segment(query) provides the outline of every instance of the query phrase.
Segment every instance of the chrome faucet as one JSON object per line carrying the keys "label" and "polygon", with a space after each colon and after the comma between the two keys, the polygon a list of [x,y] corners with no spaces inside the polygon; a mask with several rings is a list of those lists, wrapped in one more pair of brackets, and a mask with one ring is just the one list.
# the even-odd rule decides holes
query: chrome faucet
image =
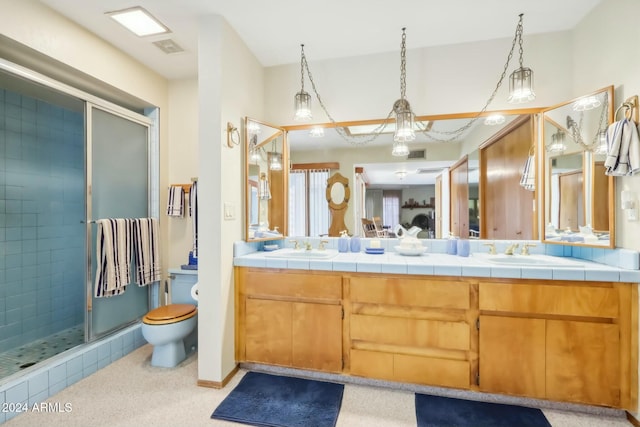
{"label": "chrome faucet", "polygon": [[296,240],[291,240],[288,242],[293,243],[294,243],[294,250],[298,250],[300,249],[299,242]]}
{"label": "chrome faucet", "polygon": [[482,245],[489,246],[489,254],[494,255],[498,254],[497,253],[496,250],[495,243],[491,242],[493,243],[485,243]]}
{"label": "chrome faucet", "polygon": [[530,254],[529,252],[529,248],[537,246],[536,244],[530,243],[524,243],[521,251],[521,255],[525,255],[525,256]]}
{"label": "chrome faucet", "polygon": [[325,244],[329,243],[330,242],[326,240],[322,240],[319,242],[318,249],[319,250],[325,250]]}
{"label": "chrome faucet", "polygon": [[519,244],[517,243],[513,243],[507,247],[504,253],[506,254],[504,255],[514,255],[514,250],[518,248]]}

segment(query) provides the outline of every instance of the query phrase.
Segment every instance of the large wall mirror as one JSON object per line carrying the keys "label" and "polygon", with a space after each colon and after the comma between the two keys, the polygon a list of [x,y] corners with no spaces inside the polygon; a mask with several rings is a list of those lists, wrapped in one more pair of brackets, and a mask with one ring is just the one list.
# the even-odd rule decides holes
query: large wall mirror
{"label": "large wall mirror", "polygon": [[244,130],[245,136],[245,160],[246,210],[245,214],[246,222],[246,241],[254,241],[280,239],[287,234],[288,160],[288,152],[286,138],[286,132],[281,128],[250,118],[245,118]]}
{"label": "large wall mirror", "polygon": [[543,199],[544,223],[544,241],[548,243],[556,243],[605,247],[614,248],[614,212],[614,178],[605,174],[604,162],[607,153],[606,130],[613,119],[613,86],[611,86],[544,110],[542,143],[544,144],[544,195]]}
{"label": "large wall mirror", "polygon": [[[385,235],[392,236],[397,224],[407,229],[413,226],[421,227],[419,238],[445,237],[450,230],[455,235],[472,238],[488,238],[531,239],[536,226],[531,201],[526,205],[532,208],[518,223],[527,233],[498,235],[486,229],[483,237],[481,210],[481,186],[486,175],[481,166],[481,146],[506,134],[520,122],[531,123],[533,110],[504,111],[503,117],[490,120],[485,124],[490,113],[485,113],[459,134],[450,133],[468,124],[478,114],[474,113],[416,117],[423,127],[431,130],[427,135],[417,131],[417,139],[409,144],[410,156],[392,157],[393,131],[392,126],[373,141],[366,143],[348,142],[340,134],[353,136],[360,135],[361,139],[371,139],[371,132],[383,121],[377,120],[286,127],[291,163],[289,209],[289,235],[294,236],[321,236],[329,234],[330,213],[325,197],[326,180],[337,171],[350,180],[351,198],[345,214],[345,224],[349,234],[364,235],[363,220],[377,220],[378,225],[386,231]],[[518,142],[525,157],[515,159],[514,173],[515,191],[525,191],[518,187],[527,155],[535,141],[530,133],[527,138]],[[456,174],[456,186],[452,195],[448,178],[439,190],[437,182],[464,158],[468,158],[465,170]],[[492,201],[485,201],[485,205],[493,207]],[[452,217],[451,212],[456,212],[456,218]]]}

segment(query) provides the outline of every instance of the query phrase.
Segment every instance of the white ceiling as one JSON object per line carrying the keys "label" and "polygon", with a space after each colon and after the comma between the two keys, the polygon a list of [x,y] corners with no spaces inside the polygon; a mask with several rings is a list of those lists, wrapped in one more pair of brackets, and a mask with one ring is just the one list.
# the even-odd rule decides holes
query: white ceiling
{"label": "white ceiling", "polygon": [[[399,0],[392,2],[377,0],[216,0],[39,0],[43,3],[96,34],[169,79],[193,77],[197,75],[198,19],[203,16],[215,14],[223,16],[236,31],[264,67],[300,62],[300,43],[305,43],[305,51],[310,62],[325,59],[395,51],[399,51],[402,26],[407,28],[407,49],[508,37],[513,37],[519,14],[524,13],[524,35],[572,29],[600,0]],[[173,30],[169,37],[186,50],[182,53],[167,55],[151,43],[168,36],[140,38],[130,33],[107,16],[105,12],[141,5]]]}

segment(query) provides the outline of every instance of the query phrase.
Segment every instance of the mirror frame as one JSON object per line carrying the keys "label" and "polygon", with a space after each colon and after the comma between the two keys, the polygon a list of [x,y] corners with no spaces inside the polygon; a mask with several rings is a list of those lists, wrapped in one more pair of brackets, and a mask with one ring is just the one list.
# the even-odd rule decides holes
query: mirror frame
{"label": "mirror frame", "polygon": [[[538,218],[541,224],[540,231],[540,239],[542,243],[549,244],[557,244],[567,246],[592,247],[599,248],[615,248],[615,215],[616,211],[615,206],[615,181],[614,176],[607,176],[608,189],[608,193],[607,201],[609,209],[608,221],[609,223],[609,245],[601,245],[579,242],[557,241],[547,240],[545,231],[547,222],[547,186],[551,171],[547,169],[548,157],[546,151],[544,125],[549,111],[567,106],[582,98],[599,94],[606,93],[608,97],[607,113],[608,125],[612,123],[615,119],[614,114],[614,86],[612,85],[600,89],[561,103],[543,109],[542,114],[538,153],[540,153],[541,165],[538,183],[541,187],[540,195],[541,201],[541,213]],[[583,183],[583,198],[586,187],[592,192],[593,182]],[[582,169],[584,170],[585,158],[583,154],[583,165]],[[555,123],[555,120],[550,119]]]}
{"label": "mirror frame", "polygon": [[[287,142],[287,133],[285,128],[262,121],[248,117],[243,118],[244,152],[244,182],[245,204],[244,210],[245,214],[245,241],[250,242],[254,242],[278,240],[284,239],[287,235],[288,227],[288,204],[289,152]],[[249,181],[250,151],[250,140],[248,123],[251,121],[265,127],[269,127],[279,131],[258,143],[258,147],[266,145],[281,136],[282,138],[282,169],[283,173],[282,184],[282,206],[280,207],[282,214],[282,221],[278,230],[281,235],[275,236],[255,238],[251,238],[249,233],[251,224],[249,208],[251,205],[251,198],[252,192],[250,191],[251,185]],[[270,223],[270,228],[274,225]]]}

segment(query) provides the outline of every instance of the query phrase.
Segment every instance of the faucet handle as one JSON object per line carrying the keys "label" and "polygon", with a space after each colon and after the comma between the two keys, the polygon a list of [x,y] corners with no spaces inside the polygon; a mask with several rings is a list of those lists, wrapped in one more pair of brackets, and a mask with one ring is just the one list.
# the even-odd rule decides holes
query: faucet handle
{"label": "faucet handle", "polygon": [[498,254],[497,253],[496,250],[495,243],[491,242],[493,243],[485,243],[482,245],[489,246],[489,254],[494,255]]}
{"label": "faucet handle", "polygon": [[299,242],[296,240],[293,239],[288,241],[291,243],[294,243],[294,250],[296,250],[300,249]]}
{"label": "faucet handle", "polygon": [[524,243],[522,247],[521,254],[522,255],[529,255],[529,248],[537,246],[536,244],[532,243]]}
{"label": "faucet handle", "polygon": [[318,249],[319,250],[325,250],[325,244],[329,243],[329,241],[327,240],[322,240],[319,242]]}

